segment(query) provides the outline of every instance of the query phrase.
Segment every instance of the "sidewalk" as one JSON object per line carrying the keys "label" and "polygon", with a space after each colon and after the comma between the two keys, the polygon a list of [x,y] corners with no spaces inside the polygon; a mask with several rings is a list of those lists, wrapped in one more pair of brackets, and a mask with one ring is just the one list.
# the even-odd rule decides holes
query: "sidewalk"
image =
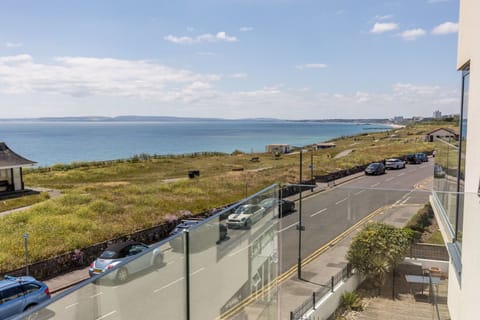
{"label": "sidewalk", "polygon": [[[322,284],[326,283],[347,264],[346,256],[352,237],[358,232],[360,228],[357,229],[335,244],[311,262],[302,268],[302,280],[298,279],[296,273],[280,285],[279,290],[279,307],[281,314],[280,319],[289,319],[290,312],[293,311],[308,299],[312,297],[312,293],[320,288]],[[407,223],[411,216],[417,212],[423,205],[403,205],[400,207],[389,208],[382,212],[380,212],[372,219],[373,221],[382,222],[394,225],[398,227],[402,227]]]}

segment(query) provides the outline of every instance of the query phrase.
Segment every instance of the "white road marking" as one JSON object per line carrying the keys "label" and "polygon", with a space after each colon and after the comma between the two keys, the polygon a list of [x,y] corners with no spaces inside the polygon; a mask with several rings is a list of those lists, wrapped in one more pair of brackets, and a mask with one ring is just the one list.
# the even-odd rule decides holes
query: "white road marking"
{"label": "white road marking", "polygon": [[325,208],[321,210],[309,216],[313,217],[327,210],[327,208]]}
{"label": "white road marking", "polygon": [[192,276],[206,269],[203,267],[201,267],[201,268],[191,273],[190,272],[190,276]]}
{"label": "white road marking", "polygon": [[371,187],[376,187],[380,185],[380,183],[376,183],[376,184],[371,185]]}
{"label": "white road marking", "polygon": [[65,309],[68,309],[73,307],[77,305],[79,305],[79,303],[77,302],[75,303],[74,303],[65,307]]}
{"label": "white road marking", "polygon": [[349,198],[347,197],[343,199],[336,202],[335,204],[337,205],[347,200]]}
{"label": "white road marking", "polygon": [[90,298],[94,298],[103,294],[103,292],[100,292],[94,295],[90,296]]}
{"label": "white road marking", "polygon": [[364,188],[363,190],[362,190],[358,192],[354,193],[354,195],[358,195],[366,191]]}
{"label": "white road marking", "polygon": [[397,175],[399,177],[405,175],[405,173],[401,173]]}
{"label": "white road marking", "polygon": [[100,320],[105,318],[116,313],[118,311],[114,310],[110,312],[96,319],[96,320]]}
{"label": "white road marking", "polygon": [[298,225],[298,222],[294,223],[278,231],[278,233],[285,231],[296,225]]}
{"label": "white road marking", "polygon": [[156,293],[173,285],[179,282],[184,280],[186,278],[182,277],[178,279],[174,281],[173,281],[166,285],[160,288],[154,290],[153,293]]}
{"label": "white road marking", "polygon": [[391,181],[395,179],[395,177],[392,177],[385,180],[387,182]]}
{"label": "white road marking", "polygon": [[427,165],[423,165],[418,168],[425,168],[429,166]]}
{"label": "white road marking", "polygon": [[[178,279],[171,282],[166,285],[154,290],[153,293],[158,293],[158,292],[167,288],[179,282],[184,280],[185,278],[186,277],[182,277]],[[192,276],[199,273],[205,269],[206,268],[202,267],[201,268],[191,273],[190,272],[190,276]]]}

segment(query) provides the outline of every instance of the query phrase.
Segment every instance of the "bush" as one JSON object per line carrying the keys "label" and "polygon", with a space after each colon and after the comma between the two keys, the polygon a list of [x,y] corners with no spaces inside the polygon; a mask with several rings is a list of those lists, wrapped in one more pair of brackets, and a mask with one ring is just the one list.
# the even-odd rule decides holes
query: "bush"
{"label": "bush", "polygon": [[360,296],[357,292],[351,292],[347,291],[345,292],[344,292],[341,299],[342,307],[346,309],[348,311],[363,311],[362,300]]}

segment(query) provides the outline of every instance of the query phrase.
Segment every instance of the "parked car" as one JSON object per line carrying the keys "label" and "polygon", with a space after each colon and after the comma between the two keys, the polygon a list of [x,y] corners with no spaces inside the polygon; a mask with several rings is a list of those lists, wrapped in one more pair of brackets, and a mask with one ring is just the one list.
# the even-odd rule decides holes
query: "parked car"
{"label": "parked car", "polygon": [[0,280],[0,319],[5,319],[21,313],[41,303],[50,299],[50,293],[47,285],[30,276],[17,277],[5,276],[4,280]]}
{"label": "parked car", "polygon": [[[192,231],[191,234],[190,250],[194,252],[203,250],[228,239],[228,232],[227,228],[224,224],[207,222]],[[193,228],[203,220],[183,220],[180,224],[179,223],[171,233],[170,231],[170,236],[179,235],[169,241],[173,251],[178,252],[183,252],[184,248],[184,239],[180,234]]]}
{"label": "parked car", "polygon": [[390,159],[386,159],[385,162],[385,168],[388,169],[398,169],[405,168],[405,161],[397,158],[392,158]]}
{"label": "parked car", "polygon": [[259,205],[251,204],[247,204],[241,206],[236,209],[234,213],[229,215],[227,221],[227,228],[249,228],[255,223],[263,217],[266,211],[265,208]]}
{"label": "parked car", "polygon": [[418,164],[422,163],[422,160],[416,156],[418,155],[416,154],[410,154],[406,155],[406,162],[409,164]]}
{"label": "parked car", "polygon": [[385,172],[385,166],[381,163],[372,163],[368,165],[364,171],[366,175],[377,175],[384,174]]}
{"label": "parked car", "polygon": [[428,156],[424,153],[416,153],[415,156],[419,159],[420,159],[421,162],[428,162]]}
{"label": "parked car", "polygon": [[274,209],[276,207],[278,207],[278,216],[279,218],[295,211],[295,203],[292,201],[284,199],[270,198],[266,198],[259,203],[259,205],[263,207],[267,212]]}
{"label": "parked car", "polygon": [[[158,248],[152,250],[149,246],[140,242],[132,241],[126,241],[110,245],[89,267],[89,275],[92,276],[105,272],[111,269],[117,269],[104,276],[108,279],[120,282],[124,282],[132,275],[151,267],[162,267],[164,258],[162,251]],[[119,266],[120,263],[138,255],[138,257],[136,257],[127,263]]]}
{"label": "parked car", "polygon": [[446,174],[445,173],[445,172],[441,166],[437,164],[435,164],[434,169],[434,177],[437,178],[444,178]]}

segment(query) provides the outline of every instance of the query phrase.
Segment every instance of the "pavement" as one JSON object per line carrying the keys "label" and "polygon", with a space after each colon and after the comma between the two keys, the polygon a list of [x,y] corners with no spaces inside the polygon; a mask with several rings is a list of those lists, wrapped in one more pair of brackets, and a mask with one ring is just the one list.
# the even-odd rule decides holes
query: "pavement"
{"label": "pavement", "polygon": [[[412,204],[387,207],[368,216],[357,224],[328,243],[320,248],[310,256],[304,258],[304,262],[307,258],[310,262],[302,267],[302,279],[298,279],[296,270],[287,277],[282,277],[284,280],[279,287],[278,307],[281,314],[280,319],[290,319],[290,312],[293,311],[308,299],[311,299],[312,293],[316,291],[326,283],[347,264],[346,255],[352,237],[361,230],[362,225],[370,221],[375,221],[388,223],[401,227],[407,223],[411,216],[415,214],[422,205]],[[49,287],[53,295],[65,289],[73,286],[89,278],[88,273],[88,268],[84,268],[79,270],[44,281]],[[313,192],[309,190],[302,193],[304,199],[313,195],[362,176],[362,172],[327,183],[318,183]],[[248,315],[248,308],[255,309],[255,302],[244,309]],[[294,200],[298,199],[298,195],[288,198]]]}

